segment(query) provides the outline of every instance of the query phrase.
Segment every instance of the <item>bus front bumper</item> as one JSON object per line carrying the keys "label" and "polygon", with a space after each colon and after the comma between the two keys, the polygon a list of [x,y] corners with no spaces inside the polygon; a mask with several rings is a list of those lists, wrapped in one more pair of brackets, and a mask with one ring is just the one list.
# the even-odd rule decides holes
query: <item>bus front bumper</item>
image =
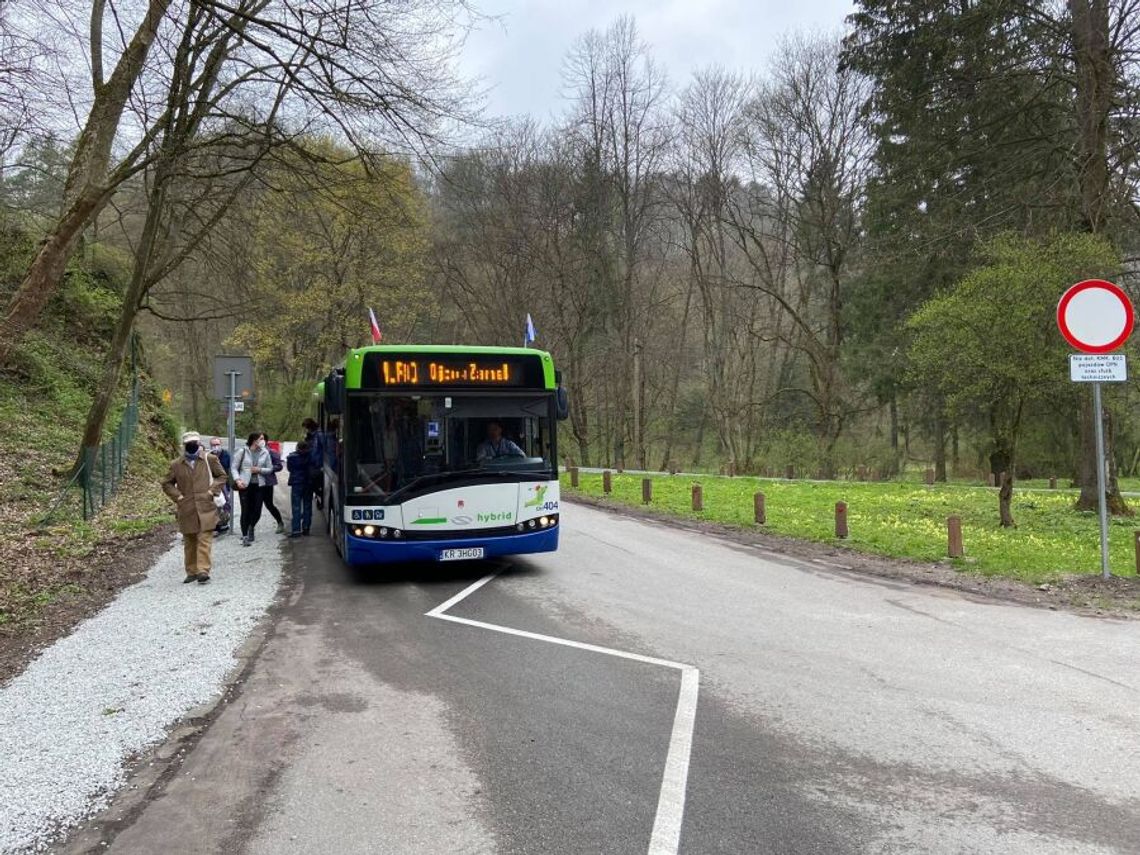
{"label": "bus front bumper", "polygon": [[439,562],[441,550],[454,549],[484,548],[484,558],[533,553],[557,551],[560,525],[545,530],[521,533],[516,535],[500,535],[486,538],[468,537],[460,539],[416,540],[411,541],[391,540],[379,540],[358,537],[346,532],[346,562],[353,565],[410,562]]}

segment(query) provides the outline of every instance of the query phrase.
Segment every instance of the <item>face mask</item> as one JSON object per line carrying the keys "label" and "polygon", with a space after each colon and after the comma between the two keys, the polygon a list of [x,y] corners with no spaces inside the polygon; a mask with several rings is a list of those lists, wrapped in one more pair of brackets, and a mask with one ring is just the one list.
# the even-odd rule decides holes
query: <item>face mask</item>
{"label": "face mask", "polygon": [[221,446],[219,445],[212,445],[210,449],[212,453],[217,454],[221,451]]}
{"label": "face mask", "polygon": [[199,449],[199,442],[187,442],[184,446],[185,451],[189,455],[193,455],[197,453]]}

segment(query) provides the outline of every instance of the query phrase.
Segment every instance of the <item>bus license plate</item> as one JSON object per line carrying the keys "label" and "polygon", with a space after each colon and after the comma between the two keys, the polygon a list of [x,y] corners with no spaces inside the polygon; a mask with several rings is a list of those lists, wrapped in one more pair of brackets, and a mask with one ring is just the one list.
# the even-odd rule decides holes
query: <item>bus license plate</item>
{"label": "bus license plate", "polygon": [[440,551],[439,561],[473,560],[483,559],[485,554],[484,547],[474,547],[472,548],[464,548],[446,549]]}

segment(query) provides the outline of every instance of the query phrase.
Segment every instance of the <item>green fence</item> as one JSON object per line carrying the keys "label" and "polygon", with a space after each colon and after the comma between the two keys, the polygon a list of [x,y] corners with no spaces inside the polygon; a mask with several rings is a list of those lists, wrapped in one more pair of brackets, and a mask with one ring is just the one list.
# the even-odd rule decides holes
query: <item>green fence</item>
{"label": "green fence", "polygon": [[111,499],[122,482],[126,471],[128,454],[138,430],[139,416],[140,385],[136,365],[135,348],[132,347],[130,366],[132,383],[125,409],[112,436],[98,446],[82,449],[81,462],[40,524],[48,524],[64,504],[77,485],[81,491],[83,520],[89,520]]}
{"label": "green fence", "polygon": [[125,473],[128,453],[138,429],[139,401],[139,388],[137,378],[132,386],[129,398],[118,427],[112,437],[97,447],[84,449],[84,459],[77,480],[83,492],[83,518],[87,520],[96,514],[114,494],[122,482]]}

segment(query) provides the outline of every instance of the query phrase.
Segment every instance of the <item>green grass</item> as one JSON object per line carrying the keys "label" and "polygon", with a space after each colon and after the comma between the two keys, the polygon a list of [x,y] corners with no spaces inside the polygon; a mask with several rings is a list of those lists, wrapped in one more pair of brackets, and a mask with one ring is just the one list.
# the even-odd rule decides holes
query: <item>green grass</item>
{"label": "green grass", "polygon": [[[998,524],[998,502],[996,490],[958,485],[927,486],[913,483],[812,482],[701,476],[705,510],[699,514],[691,510],[691,487],[695,479],[682,476],[655,476],[652,507],[680,517],[698,519],[836,545],[871,554],[928,561],[946,560],[946,517],[954,513],[962,517],[966,558],[952,562],[963,571],[1039,583],[1074,574],[1099,573],[1099,535],[1096,514],[1072,511],[1073,493],[1066,491],[1016,491],[1012,510],[1019,527],[1004,531]],[[1114,520],[1110,528],[1111,567],[1115,574],[1135,576],[1134,531],[1140,527],[1140,518]],[[613,493],[607,501],[641,508],[641,475],[613,475]],[[566,495],[603,496],[601,474],[580,473],[580,489],[571,489],[568,474],[561,478]],[[837,501],[847,502],[849,537],[841,542],[834,537],[834,509]],[[767,524],[761,528],[753,522],[753,494],[762,491],[766,496]]]}

